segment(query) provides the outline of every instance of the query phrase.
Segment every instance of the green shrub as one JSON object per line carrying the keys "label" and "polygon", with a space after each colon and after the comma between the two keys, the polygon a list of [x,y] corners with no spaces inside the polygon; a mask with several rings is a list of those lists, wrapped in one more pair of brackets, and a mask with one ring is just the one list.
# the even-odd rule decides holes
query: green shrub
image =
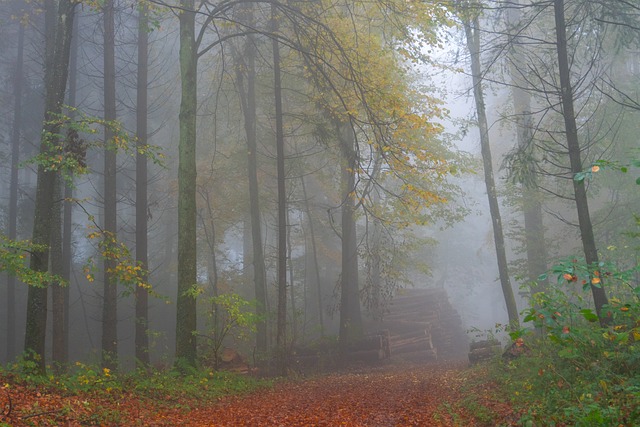
{"label": "green shrub", "polygon": [[[558,280],[556,285],[543,292],[534,294],[531,299],[531,307],[524,312],[524,322],[534,326],[529,330],[513,331],[512,338],[522,338],[531,350],[528,356],[511,361],[497,373],[513,398],[513,402],[521,407],[524,414],[521,420],[523,425],[615,426],[640,424],[640,316],[639,287],[633,282],[637,269],[618,271],[613,264],[601,263],[597,266],[588,266],[576,259],[559,262],[552,270]],[[606,326],[601,326],[598,315],[591,309],[589,289],[591,285],[601,286],[604,281],[611,299],[601,314],[607,318]]]}

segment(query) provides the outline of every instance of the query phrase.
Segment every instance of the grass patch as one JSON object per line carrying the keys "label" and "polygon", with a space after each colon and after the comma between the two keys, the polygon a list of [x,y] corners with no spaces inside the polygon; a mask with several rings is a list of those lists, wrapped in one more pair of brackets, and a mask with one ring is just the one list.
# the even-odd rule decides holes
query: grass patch
{"label": "grass patch", "polygon": [[69,396],[89,395],[107,398],[124,393],[132,393],[142,399],[158,399],[162,402],[177,403],[186,399],[213,400],[223,396],[244,394],[272,385],[273,381],[224,371],[202,370],[193,369],[186,373],[174,370],[141,369],[126,373],[114,372],[108,369],[77,362],[68,373],[62,374],[51,373],[46,376],[32,375],[29,369],[19,362],[0,369],[0,374],[6,382],[22,384],[29,388]]}

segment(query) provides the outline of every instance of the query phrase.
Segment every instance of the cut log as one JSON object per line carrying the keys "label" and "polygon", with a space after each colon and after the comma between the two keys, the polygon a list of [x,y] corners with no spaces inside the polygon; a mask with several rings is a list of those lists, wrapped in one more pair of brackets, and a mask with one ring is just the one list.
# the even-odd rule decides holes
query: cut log
{"label": "cut log", "polygon": [[415,338],[429,335],[431,334],[427,332],[431,329],[429,328],[425,328],[427,329],[420,329],[412,331],[407,332],[402,334],[397,334],[389,338],[393,341],[399,341],[405,339]]}
{"label": "cut log", "polygon": [[410,345],[421,343],[423,344],[425,349],[429,349],[433,348],[433,345],[430,334],[417,337],[398,340],[392,340],[391,343],[392,348],[397,349],[405,346]]}
{"label": "cut log", "polygon": [[413,352],[420,351],[425,351],[432,350],[433,346],[430,340],[425,339],[423,340],[417,340],[411,343],[408,343],[402,346],[392,346],[392,354],[397,354]]}

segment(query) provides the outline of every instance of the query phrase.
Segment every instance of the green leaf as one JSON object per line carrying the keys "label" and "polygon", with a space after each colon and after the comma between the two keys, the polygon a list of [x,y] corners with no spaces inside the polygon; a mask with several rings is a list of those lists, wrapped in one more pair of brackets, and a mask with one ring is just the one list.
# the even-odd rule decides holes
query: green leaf
{"label": "green leaf", "polygon": [[584,172],[579,172],[574,175],[574,181],[578,182],[582,182],[584,181],[586,177],[586,173]]}
{"label": "green leaf", "polygon": [[579,311],[587,321],[592,322],[597,322],[599,319],[597,315],[590,309],[583,309]]}

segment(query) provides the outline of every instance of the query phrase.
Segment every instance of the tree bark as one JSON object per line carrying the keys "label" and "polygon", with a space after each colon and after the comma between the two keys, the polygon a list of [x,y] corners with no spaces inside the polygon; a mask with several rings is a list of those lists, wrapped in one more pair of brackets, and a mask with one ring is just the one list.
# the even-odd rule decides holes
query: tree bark
{"label": "tree bark", "polygon": [[[557,55],[561,88],[559,95],[561,99],[571,171],[572,175],[582,172],[581,148],[579,143],[574,106],[574,96],[571,81],[567,43],[566,25],[563,0],[554,0],[554,10],[556,29]],[[582,243],[586,262],[590,269],[597,269],[599,261],[589,210],[587,194],[583,180],[572,179]],[[608,322],[608,317],[602,313],[603,306],[608,304],[608,299],[601,282],[599,286],[590,285],[595,306],[600,322],[604,327]]]}
{"label": "tree bark", "polygon": [[[116,120],[115,76],[115,44],[114,5],[113,0],[106,0],[103,8],[104,30],[104,47],[104,118],[107,123],[104,134],[105,138],[104,163],[104,188],[103,203],[105,239],[112,242],[117,236],[116,149],[111,145],[114,134],[109,123]],[[102,366],[113,370],[117,365],[118,352],[117,323],[117,281],[112,272],[115,267],[115,262],[107,257],[103,257],[103,306],[102,329]]]}
{"label": "tree bark", "polygon": [[492,220],[494,240],[500,279],[502,290],[505,300],[510,327],[515,328],[519,327],[519,318],[515,298],[509,277],[503,231],[493,171],[492,159],[482,84],[482,74],[480,60],[480,48],[479,21],[476,16],[473,21],[466,19],[464,23],[467,45],[471,58],[473,89],[476,107],[478,125],[480,133],[480,139],[488,201]]}
{"label": "tree bark", "polygon": [[[548,284],[547,280],[539,280],[539,276],[547,271],[547,252],[545,242],[541,194],[537,187],[537,177],[534,172],[530,178],[530,182],[522,184],[522,207],[524,218],[526,257],[527,255],[527,272],[530,282],[537,284],[532,287],[532,292],[539,292],[544,290]],[[531,97],[522,87],[525,83],[521,77],[516,64],[524,64],[525,60],[520,53],[521,49],[519,37],[514,35],[510,43],[510,53],[511,57],[509,69],[513,85],[511,90],[515,115],[517,119],[517,142],[519,150],[526,150],[532,138],[531,109]],[[510,7],[506,14],[507,23],[511,29],[520,21],[520,8]]]}
{"label": "tree bark", "polygon": [[[138,20],[138,46],[136,118],[137,144],[141,148],[147,145],[148,133],[148,36],[148,5],[144,2],[139,5]],[[148,272],[148,188],[147,159],[144,153],[138,150],[136,158],[136,260],[144,272]],[[137,286],[135,290],[135,356],[137,363],[143,367],[150,364],[148,329],[148,290],[142,286]],[[145,274],[143,278],[146,282],[148,278]]]}
{"label": "tree bark", "polygon": [[[237,76],[244,119],[244,124],[246,136],[247,154],[247,168],[249,188],[253,272],[254,290],[256,301],[256,314],[259,318],[257,326],[256,347],[259,356],[264,357],[268,349],[266,314],[266,278],[261,225],[261,213],[257,172],[258,168],[257,155],[257,127],[255,81],[256,76],[255,59],[256,55],[255,46],[255,38],[251,35],[247,35],[243,58],[238,58],[239,61],[246,60],[246,64],[241,68],[246,68],[247,85],[245,94],[242,70],[238,67]],[[253,25],[253,5],[247,5],[246,18],[248,25]]]}
{"label": "tree bark", "polygon": [[343,161],[341,174],[342,200],[341,222],[342,236],[342,263],[339,340],[339,344],[343,357],[347,355],[347,346],[362,335],[363,329],[360,304],[359,291],[358,262],[355,213],[355,176],[357,168],[357,155],[355,151],[355,137],[353,129],[349,123],[339,123],[338,132]]}
{"label": "tree bark", "polygon": [[[278,254],[277,259],[278,295],[276,343],[278,351],[279,372],[282,376],[286,374],[286,317],[287,277],[287,233],[286,212],[287,208],[285,188],[285,170],[282,95],[279,42],[274,37],[272,41],[273,55],[276,138],[277,166],[278,230]],[[276,9],[272,4],[271,16],[274,35],[278,31]]]}
{"label": "tree bark", "polygon": [[304,177],[301,177],[301,186],[302,188],[306,214],[309,226],[309,232],[311,241],[313,261],[313,268],[315,276],[319,320],[321,337],[325,336],[323,311],[324,309],[320,273],[320,268],[317,253],[317,247],[314,227],[313,224],[313,220],[311,213]]}
{"label": "tree bark", "polygon": [[[14,112],[12,128],[11,149],[10,192],[9,198],[8,227],[8,238],[16,241],[17,235],[18,197],[18,176],[20,153],[20,144],[22,121],[22,103],[24,54],[24,39],[25,29],[23,24],[19,22],[17,45],[17,50],[16,65],[14,79]],[[7,315],[6,320],[7,330],[6,353],[6,362],[14,361],[16,354],[16,312],[15,308],[16,302],[15,292],[16,286],[16,279],[14,275],[8,273],[7,278]]]}
{"label": "tree bark", "polygon": [[[67,347],[67,334],[65,320],[67,316],[67,312],[65,293],[66,286],[58,281],[51,284],[52,288],[52,359],[56,369],[59,373],[67,363],[68,356]],[[54,186],[54,204],[52,209],[51,222],[51,269],[52,273],[61,277],[64,272],[64,266],[62,239],[62,218],[61,214],[62,192],[62,177],[59,172],[56,176],[56,182]]]}
{"label": "tree bark", "polygon": [[197,285],[196,214],[196,130],[197,96],[197,57],[195,37],[195,13],[193,0],[181,0],[180,5],[182,9],[179,15],[180,35],[181,104],[179,118],[180,126],[178,180],[178,282],[176,330],[176,363],[179,368],[188,366],[195,367],[197,355],[195,332],[197,327],[196,300],[192,292],[193,287]]}
{"label": "tree bark", "polygon": [[[40,147],[40,152],[46,155],[50,154],[51,145],[58,142],[49,140],[48,135],[58,135],[60,130],[51,120],[61,112],[67,80],[70,46],[74,17],[75,4],[68,0],[60,0],[57,9],[55,1],[49,0],[45,4],[46,13],[46,34],[47,38],[45,58],[45,117],[43,127],[43,137]],[[49,252],[48,246],[51,239],[51,210],[53,206],[55,172],[46,170],[41,164],[38,168],[33,232],[31,241],[37,245],[43,245],[46,249],[33,251],[30,260],[30,268],[37,272],[48,272]],[[34,372],[42,375],[46,373],[45,352],[46,327],[47,319],[47,287],[44,283],[42,287],[29,286],[27,301],[27,313],[24,348],[26,358],[34,363]]]}

